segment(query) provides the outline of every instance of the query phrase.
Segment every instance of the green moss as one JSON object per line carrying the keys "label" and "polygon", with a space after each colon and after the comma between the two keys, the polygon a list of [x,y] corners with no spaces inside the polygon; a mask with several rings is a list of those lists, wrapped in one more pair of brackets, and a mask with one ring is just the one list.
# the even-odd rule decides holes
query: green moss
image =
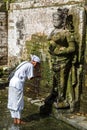
{"label": "green moss", "polygon": [[32,36],[32,37],[30,41],[26,41],[27,54],[28,53],[32,53],[38,55],[40,54],[40,49],[43,49],[44,47],[44,45],[43,45],[46,41],[46,36],[39,36],[35,34],[33,35]]}
{"label": "green moss", "polygon": [[7,4],[3,3],[0,8],[0,12],[6,11],[6,5]]}
{"label": "green moss", "polygon": [[48,51],[49,44],[47,38],[47,36],[43,34],[44,35],[37,34],[33,34],[30,41],[26,41],[26,45],[27,53],[28,57],[31,53],[32,54],[38,55],[41,59],[41,78],[40,87],[42,87],[41,90],[47,92],[45,91],[49,91],[50,90],[50,86],[52,86],[52,72],[50,68],[50,63],[49,61],[50,57]]}

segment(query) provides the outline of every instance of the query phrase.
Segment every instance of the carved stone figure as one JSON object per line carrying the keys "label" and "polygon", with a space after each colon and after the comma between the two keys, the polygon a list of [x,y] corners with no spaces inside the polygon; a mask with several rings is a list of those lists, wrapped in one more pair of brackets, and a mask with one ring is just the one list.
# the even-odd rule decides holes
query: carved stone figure
{"label": "carved stone figure", "polygon": [[[59,108],[66,108],[70,107],[71,104],[71,107],[75,99],[74,94],[74,87],[75,87],[77,82],[76,73],[77,58],[76,51],[76,44],[74,36],[74,31],[73,22],[72,23],[73,16],[72,15],[68,15],[68,11],[70,11],[66,8],[61,9],[59,8],[56,13],[53,14],[53,20],[54,30],[53,30],[48,38],[49,42],[50,40],[49,53],[51,54],[52,60],[52,68],[54,73],[53,78],[53,91],[57,92],[58,95],[57,96],[55,101],[56,103],[56,107]],[[68,90],[72,91],[70,93],[66,91]]]}

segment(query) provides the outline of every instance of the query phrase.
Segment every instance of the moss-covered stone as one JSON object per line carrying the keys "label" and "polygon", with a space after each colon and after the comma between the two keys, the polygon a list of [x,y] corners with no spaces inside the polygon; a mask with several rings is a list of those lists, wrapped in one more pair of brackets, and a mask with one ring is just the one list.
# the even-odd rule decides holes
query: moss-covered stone
{"label": "moss-covered stone", "polygon": [[51,60],[48,52],[49,42],[48,44],[47,36],[39,34],[36,34],[32,35],[32,36],[30,41],[26,41],[26,45],[27,53],[28,57],[31,53],[32,54],[38,55],[41,59],[41,77],[40,86],[40,90],[45,92],[45,93],[50,91],[50,90],[52,86],[52,74],[51,67],[50,63],[51,65]]}
{"label": "moss-covered stone", "polygon": [[1,3],[0,10],[0,12],[6,11],[6,3]]}

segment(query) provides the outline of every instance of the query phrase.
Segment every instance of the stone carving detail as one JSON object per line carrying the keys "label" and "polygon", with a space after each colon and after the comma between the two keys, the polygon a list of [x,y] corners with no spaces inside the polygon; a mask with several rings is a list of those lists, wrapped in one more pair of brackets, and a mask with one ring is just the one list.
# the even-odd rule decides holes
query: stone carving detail
{"label": "stone carving detail", "polygon": [[[49,34],[48,39],[50,43],[49,48],[49,52],[51,56],[52,61],[53,77],[53,85],[52,92],[45,100],[45,105],[41,107],[41,112],[42,112],[49,108],[48,105],[51,109],[51,107],[54,102],[54,106],[58,109],[68,109],[68,107],[70,111],[74,111],[75,99],[75,88],[77,84],[77,77],[78,57],[78,50],[77,43],[75,39],[74,33],[73,16],[74,15],[69,14],[69,9],[65,8],[59,8],[58,7],[57,12],[53,13],[53,22],[54,28],[50,35]],[[49,110],[49,114],[51,112],[50,108]]]}
{"label": "stone carving detail", "polygon": [[[73,17],[72,15],[68,15],[69,10],[67,8],[61,9],[59,8],[56,13],[53,14],[53,21],[54,29],[48,39],[50,40],[49,53],[51,54],[52,58],[52,68],[54,72],[53,79],[53,88],[58,94],[56,100],[56,107],[59,108],[67,108],[74,103],[75,98],[74,95],[74,87],[76,86],[77,82],[77,77],[76,68],[78,63],[77,59],[76,48],[77,43],[76,43],[74,35]],[[67,90],[70,89],[72,94],[71,93],[71,97],[68,97]]]}

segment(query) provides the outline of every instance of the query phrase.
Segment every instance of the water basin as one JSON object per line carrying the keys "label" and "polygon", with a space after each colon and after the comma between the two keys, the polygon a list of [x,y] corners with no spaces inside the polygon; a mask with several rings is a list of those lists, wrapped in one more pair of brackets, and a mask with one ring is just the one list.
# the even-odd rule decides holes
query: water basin
{"label": "water basin", "polygon": [[0,90],[0,130],[76,130],[76,129],[67,124],[66,124],[63,122],[56,119],[52,116],[45,117],[41,117],[39,113],[39,107],[33,104],[32,104],[25,99],[25,105],[24,109],[22,113],[22,117],[26,122],[26,124],[24,125],[15,125],[13,124],[13,120],[11,119],[9,110],[7,108],[7,103],[8,89],[4,88],[6,89]]}

